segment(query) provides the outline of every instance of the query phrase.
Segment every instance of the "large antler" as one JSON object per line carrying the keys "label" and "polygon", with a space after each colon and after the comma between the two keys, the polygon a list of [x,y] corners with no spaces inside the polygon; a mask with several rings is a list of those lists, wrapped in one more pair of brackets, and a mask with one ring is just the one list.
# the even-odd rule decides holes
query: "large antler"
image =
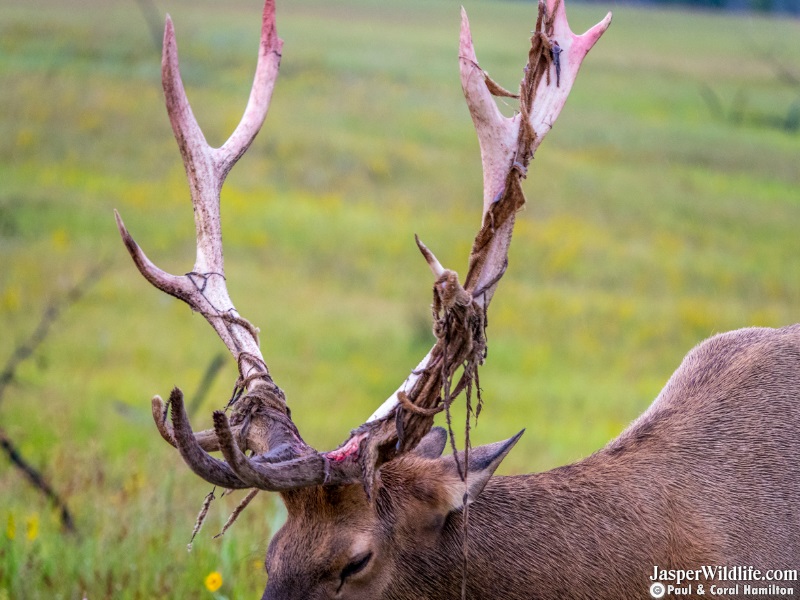
{"label": "large antler", "polygon": [[[537,19],[519,93],[512,94],[495,83],[478,65],[466,13],[463,8],[459,56],[462,87],[480,143],[484,180],[482,223],[471,250],[468,273],[462,287],[455,272],[445,269],[428,249],[416,240],[436,278],[434,289],[434,315],[437,343],[398,389],[340,449],[340,456],[350,453],[367,438],[381,440],[382,452],[391,454],[393,441],[398,451],[413,447],[430,428],[434,414],[462,390],[472,384],[476,368],[485,358],[485,313],[506,267],[516,213],[526,202],[520,183],[526,176],[530,160],[561,112],[585,56],[611,24],[611,13],[582,35],[575,35],[568,26],[563,0],[550,0],[549,5],[540,0]],[[503,117],[493,96],[515,97],[520,101],[519,112],[512,117]],[[462,365],[465,373],[453,389],[442,398],[441,389]]]}
{"label": "large antler", "polygon": [[180,75],[174,28],[168,16],[165,27],[162,63],[162,80],[168,114],[182,155],[190,187],[196,225],[197,253],[193,270],[185,275],[176,276],[163,271],[150,261],[128,232],[118,213],[115,218],[122,238],[139,271],[155,287],[182,300],[207,319],[236,359],[240,374],[232,423],[194,434],[184,410],[181,390],[173,390],[169,403],[172,408],[172,424],[166,422],[166,408],[160,397],[153,398],[153,415],[162,437],[178,448],[183,458],[196,473],[210,482],[229,488],[253,487],[250,471],[237,468],[236,456],[230,448],[227,463],[212,458],[207,452],[221,449],[221,445],[232,445],[236,451],[251,450],[265,461],[279,461],[264,468],[254,461],[256,471],[269,477],[276,489],[296,487],[296,478],[309,470],[324,473],[324,461],[305,443],[291,420],[282,390],[273,382],[260,350],[257,329],[237,312],[227,291],[224,267],[220,215],[220,192],[228,172],[249,147],[265,120],[280,63],[282,43],[276,32],[274,0],[267,0],[264,6],[257,68],[248,103],[241,121],[229,139],[218,149],[209,146],[191,110]]}
{"label": "large antler", "polygon": [[[223,411],[214,412],[214,429],[194,434],[185,413],[181,392],[176,388],[170,396],[171,424],[166,421],[166,406],[157,395],[153,400],[153,416],[163,437],[177,448],[191,469],[209,482],[228,488],[254,488],[277,491],[322,484],[335,484],[361,480],[369,487],[374,466],[414,447],[431,426],[434,414],[471,383],[475,368],[485,357],[485,311],[505,270],[516,211],[526,202],[520,184],[531,157],[562,109],[584,57],[610,23],[610,15],[582,36],[575,36],[568,27],[562,1],[554,0],[548,8],[542,1],[520,90],[520,113],[511,118],[502,117],[492,95],[513,95],[500,88],[479,68],[472,45],[466,14],[462,12],[460,59],[462,85],[479,138],[484,172],[484,195],[482,223],[471,252],[467,277],[462,287],[455,272],[445,269],[418,239],[419,246],[436,276],[434,303],[436,344],[401,387],[335,451],[319,453],[305,443],[292,421],[283,393],[272,379],[260,351],[257,329],[237,313],[226,289],[220,221],[220,192],[227,173],[248,148],[265,119],[280,62],[282,42],[276,35],[274,0],[265,0],[258,63],[250,97],[243,118],[227,142],[219,149],[209,147],[192,113],[180,76],[174,30],[168,17],[165,30],[162,77],[169,117],[184,160],[194,208],[197,238],[197,256],[193,271],[180,277],[166,273],[151,262],[129,234],[118,214],[116,220],[124,242],[141,274],[157,288],[186,302],[209,321],[236,359],[240,373],[230,421]],[[464,375],[452,390],[447,389],[454,372],[464,364]],[[207,453],[220,449],[226,461],[215,459]]]}

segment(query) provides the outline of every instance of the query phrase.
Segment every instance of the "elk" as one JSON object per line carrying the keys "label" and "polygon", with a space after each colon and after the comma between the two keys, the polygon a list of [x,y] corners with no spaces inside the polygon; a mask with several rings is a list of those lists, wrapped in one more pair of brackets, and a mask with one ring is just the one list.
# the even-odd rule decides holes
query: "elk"
{"label": "elk", "polygon": [[[167,108],[189,180],[196,224],[197,252],[194,270],[180,277],[164,272],[148,259],[115,214],[122,239],[141,274],[157,288],[186,302],[209,321],[237,361],[239,372],[230,413],[215,411],[212,430],[193,432],[178,388],[166,403],[154,396],[151,407],[158,430],[196,474],[217,487],[277,491],[288,509],[287,521],[270,543],[266,559],[268,579],[263,599],[565,599],[640,598],[660,594],[653,581],[669,583],[670,572],[716,566],[782,569],[785,589],[800,593],[796,578],[800,547],[800,324],[780,329],[750,328],[714,336],[691,351],[649,408],[618,437],[587,459],[548,472],[504,477],[492,475],[523,432],[507,440],[443,456],[448,433],[432,426],[435,414],[478,388],[476,370],[486,357],[485,312],[504,273],[516,214],[525,202],[521,184],[534,153],[562,110],[584,57],[610,25],[611,13],[581,36],[571,33],[562,0],[541,1],[518,95],[497,86],[479,66],[463,10],[459,58],[463,90],[480,143],[484,180],[482,221],[472,248],[464,283],[417,240],[435,278],[433,304],[435,345],[393,395],[337,449],[321,453],[305,443],[260,352],[258,330],[236,311],[226,289],[220,222],[220,191],[226,175],[250,145],[265,119],[280,63],[282,44],[276,33],[274,0],[266,0],[255,80],[242,120],[221,148],[210,148],[192,113],[180,77],[173,24],[166,18],[162,75]],[[744,587],[724,593],[709,587],[727,578],[714,573],[683,595],[744,597]],[[519,113],[504,118],[492,96],[519,97]]]}

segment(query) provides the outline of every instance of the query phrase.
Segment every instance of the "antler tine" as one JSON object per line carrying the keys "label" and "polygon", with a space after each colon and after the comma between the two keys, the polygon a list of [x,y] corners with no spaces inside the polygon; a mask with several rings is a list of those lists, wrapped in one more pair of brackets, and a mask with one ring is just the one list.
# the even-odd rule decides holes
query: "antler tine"
{"label": "antler tine", "polygon": [[187,465],[199,476],[210,483],[229,489],[243,489],[251,486],[243,482],[233,471],[228,464],[212,457],[203,450],[196,440],[185,410],[182,393],[178,388],[174,388],[170,397],[171,414],[176,446]]}
{"label": "antler tine", "polygon": [[[172,424],[168,419],[167,405],[159,395],[153,397],[151,404],[153,418],[159,432],[164,440],[177,449],[174,431]],[[214,429],[209,429],[194,433],[194,437],[200,448],[206,452],[214,452],[220,450],[220,444]],[[245,427],[241,425],[232,428],[232,435],[237,444],[241,447],[247,447]]]}
{"label": "antler tine", "polygon": [[222,178],[248,149],[264,122],[279,69],[283,42],[278,36],[275,24],[275,0],[268,0],[264,4],[258,62],[248,102],[242,118],[236,129],[222,147],[215,151],[219,161]]}
{"label": "antler tine", "polygon": [[488,75],[479,66],[473,43],[466,10],[462,6],[459,57],[462,88],[476,131],[480,145],[484,182],[483,219],[505,185],[508,173],[508,166],[517,145],[517,133],[512,120],[504,117],[486,83]]}
{"label": "antler tine", "polygon": [[[563,0],[554,0],[546,7],[544,17],[541,21],[541,29],[534,32],[534,37],[541,32],[554,46],[553,64],[558,66],[555,73],[555,82],[546,77],[538,81],[538,87],[533,91],[538,103],[530,113],[529,121],[537,137],[530,150],[535,151],[558,117],[566,102],[584,58],[610,25],[613,16],[610,12],[598,23],[582,35],[575,35],[569,27]],[[548,87],[548,93],[542,94],[538,92],[543,86]],[[557,63],[555,56],[559,57]]]}
{"label": "antler tine", "polygon": [[[207,432],[193,433],[186,411],[181,390],[174,388],[171,394],[170,401],[172,428],[158,427],[163,437],[178,449],[183,459],[198,476],[211,483],[229,489],[255,488],[268,491],[285,491],[302,487],[325,484],[332,485],[356,481],[360,474],[360,466],[354,462],[330,462],[326,456],[313,451],[298,456],[294,449],[280,444],[251,458],[246,457],[242,449],[241,432],[239,427],[231,427],[227,417],[223,411],[214,411],[214,429]],[[157,409],[159,418],[164,404],[157,396],[153,402],[154,419]],[[207,451],[222,450],[225,462],[211,457]],[[209,437],[202,439],[205,433],[213,434],[213,440]]]}

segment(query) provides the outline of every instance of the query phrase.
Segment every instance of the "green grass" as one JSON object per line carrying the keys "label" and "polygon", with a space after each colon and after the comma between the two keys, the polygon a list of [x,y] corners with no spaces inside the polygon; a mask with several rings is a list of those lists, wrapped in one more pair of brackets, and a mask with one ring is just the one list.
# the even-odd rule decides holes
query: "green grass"
{"label": "green grass", "polygon": [[[118,208],[138,241],[162,268],[185,273],[193,259],[193,227],[184,174],[160,97],[159,58],[136,3],[32,1],[4,3],[0,14],[0,362],[30,333],[46,304],[102,258],[113,268],[63,319],[34,358],[23,366],[0,407],[0,425],[43,470],[76,513],[79,536],[63,536],[45,502],[9,466],[0,466],[0,598],[211,598],[202,581],[214,569],[225,578],[218,597],[258,597],[264,578],[260,564],[270,535],[280,520],[280,501],[264,493],[222,540],[211,540],[240,496],[217,502],[190,555],[185,549],[196,514],[209,487],[190,473],[149,422],[149,397],[178,385],[191,392],[221,344],[199,316],[149,287],[134,270],[118,238],[111,209]],[[766,48],[790,66],[800,58],[799,22],[579,4],[569,8],[574,29],[587,28],[612,7],[615,23],[587,60],[562,117],[535,158],[526,188],[530,204],[518,221],[510,268],[490,311],[489,360],[481,375],[487,405],[472,439],[480,443],[506,438],[525,426],[528,432],[503,466],[504,473],[544,469],[581,458],[603,445],[646,407],[692,345],[714,333],[749,325],[781,326],[800,317],[800,136],[778,127],[799,93],[779,81],[760,51]],[[429,320],[430,276],[412,241],[416,231],[447,265],[462,272],[480,213],[481,179],[479,153],[457,74],[458,2],[290,1],[279,5],[279,31],[286,41],[282,68],[265,129],[230,177],[222,196],[229,288],[241,313],[261,327],[265,356],[291,404],[295,420],[310,444],[333,448],[394,389],[432,344]],[[174,18],[188,93],[210,143],[220,144],[237,123],[249,91],[258,36],[258,1],[160,3]],[[530,3],[473,0],[467,3],[480,64],[507,87],[516,86],[534,17]],[[236,370],[228,363],[195,421],[208,427],[210,411],[227,400]],[[703,85],[716,92],[727,112],[739,105],[739,120],[712,115],[701,97]],[[26,518],[40,523],[35,541],[26,539]]]}

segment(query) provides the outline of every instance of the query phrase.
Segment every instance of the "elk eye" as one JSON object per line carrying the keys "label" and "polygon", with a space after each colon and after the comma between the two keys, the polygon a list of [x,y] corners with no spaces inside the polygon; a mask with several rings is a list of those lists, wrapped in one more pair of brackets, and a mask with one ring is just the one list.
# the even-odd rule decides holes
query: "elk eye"
{"label": "elk eye", "polygon": [[340,576],[342,583],[348,578],[362,571],[367,566],[373,555],[373,552],[367,552],[358,556],[345,566],[342,570]]}

